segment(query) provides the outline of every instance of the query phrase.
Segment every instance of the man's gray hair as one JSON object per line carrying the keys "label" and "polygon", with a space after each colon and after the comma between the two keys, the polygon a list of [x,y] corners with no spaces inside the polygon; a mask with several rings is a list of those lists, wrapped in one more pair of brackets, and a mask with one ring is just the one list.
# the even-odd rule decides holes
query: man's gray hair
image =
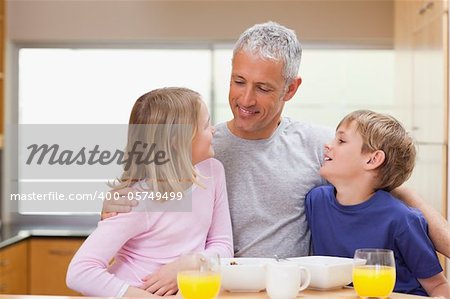
{"label": "man's gray hair", "polygon": [[279,60],[283,61],[283,74],[287,84],[297,77],[299,69],[302,51],[300,43],[294,31],[275,22],[270,21],[265,23],[257,24],[243,32],[234,46],[233,54],[233,58],[238,52],[242,50],[249,53],[258,55],[262,58],[266,59]]}

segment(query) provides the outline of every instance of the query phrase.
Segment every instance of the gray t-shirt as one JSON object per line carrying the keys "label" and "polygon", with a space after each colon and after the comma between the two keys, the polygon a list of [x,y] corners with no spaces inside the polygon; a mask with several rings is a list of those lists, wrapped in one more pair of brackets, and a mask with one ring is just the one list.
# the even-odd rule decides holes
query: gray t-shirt
{"label": "gray t-shirt", "polygon": [[291,257],[308,255],[310,246],[310,235],[307,225],[305,213],[305,196],[313,187],[326,183],[318,174],[323,158],[324,144],[330,141],[334,134],[330,128],[294,121],[288,118],[282,118],[280,125],[270,138],[262,140],[249,140],[240,138],[232,134],[225,123],[217,124],[213,142],[215,153],[215,157],[223,163],[226,175],[227,186],[233,230],[235,256],[270,257],[276,254],[280,257]]}

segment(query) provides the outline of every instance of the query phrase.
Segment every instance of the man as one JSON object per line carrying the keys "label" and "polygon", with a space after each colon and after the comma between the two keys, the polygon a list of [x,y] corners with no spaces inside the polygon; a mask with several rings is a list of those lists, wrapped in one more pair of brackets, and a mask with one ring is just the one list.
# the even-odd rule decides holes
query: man
{"label": "man", "polygon": [[281,116],[285,103],[293,97],[301,83],[298,73],[301,55],[301,47],[293,31],[274,23],[269,22],[252,27],[242,34],[235,46],[233,54],[229,99],[230,106],[234,117],[230,122],[217,125],[213,143],[217,158],[224,164],[234,233],[235,256],[244,256],[271,257],[275,254],[281,257],[303,256],[308,255],[310,239],[304,211],[304,201],[306,193],[315,186],[325,183],[317,173],[323,159],[323,145],[332,138],[334,132],[330,129],[292,121]]}
{"label": "man", "polygon": [[[300,256],[309,254],[310,237],[305,217],[304,200],[306,194],[310,189],[326,182],[317,174],[323,159],[323,145],[331,139],[334,133],[332,129],[297,122],[281,116],[284,104],[293,97],[301,83],[301,79],[298,75],[301,55],[301,47],[295,33],[291,30],[273,22],[252,26],[241,35],[234,48],[229,96],[229,101],[233,114],[233,120],[217,125],[213,143],[216,156],[223,164],[225,168],[236,256],[248,256],[271,257],[275,254],[281,257]],[[409,205],[420,208],[429,222],[430,236],[438,250],[450,257],[450,228],[444,219],[435,211],[409,190],[399,188],[395,190],[395,195],[405,201]],[[177,268],[176,262],[162,267],[160,271],[149,276],[146,286],[148,291],[158,294],[172,294],[176,285],[173,278]],[[104,206],[104,211],[117,212],[130,210],[125,200],[114,206]]]}

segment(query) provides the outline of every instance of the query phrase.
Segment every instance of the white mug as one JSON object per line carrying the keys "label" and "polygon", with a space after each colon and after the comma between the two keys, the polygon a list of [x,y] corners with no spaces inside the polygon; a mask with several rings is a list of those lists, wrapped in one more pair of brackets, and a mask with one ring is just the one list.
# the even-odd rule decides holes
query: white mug
{"label": "white mug", "polygon": [[311,277],[310,270],[295,263],[283,262],[276,262],[274,263],[267,264],[266,273],[266,291],[270,299],[292,299],[297,297],[299,291],[301,291],[308,287]]}

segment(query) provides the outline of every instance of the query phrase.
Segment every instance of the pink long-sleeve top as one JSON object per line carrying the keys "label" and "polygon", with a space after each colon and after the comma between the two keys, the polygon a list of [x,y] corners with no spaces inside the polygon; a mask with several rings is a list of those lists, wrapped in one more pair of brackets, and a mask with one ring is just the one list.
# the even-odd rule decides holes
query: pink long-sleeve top
{"label": "pink long-sleeve top", "polygon": [[[73,258],[69,266],[66,279],[67,286],[85,295],[96,296],[110,296],[119,297],[123,295],[129,286],[139,287],[143,282],[142,278],[153,272],[162,266],[175,260],[183,253],[192,252],[216,253],[223,257],[233,257],[232,233],[223,165],[218,160],[208,159],[196,165],[196,169],[202,176],[200,180],[205,188],[196,186],[192,190],[192,212],[153,212],[133,210],[129,213],[123,213],[99,222],[97,227],[94,231],[85,241]],[[110,266],[108,265],[113,257],[115,262]]]}

